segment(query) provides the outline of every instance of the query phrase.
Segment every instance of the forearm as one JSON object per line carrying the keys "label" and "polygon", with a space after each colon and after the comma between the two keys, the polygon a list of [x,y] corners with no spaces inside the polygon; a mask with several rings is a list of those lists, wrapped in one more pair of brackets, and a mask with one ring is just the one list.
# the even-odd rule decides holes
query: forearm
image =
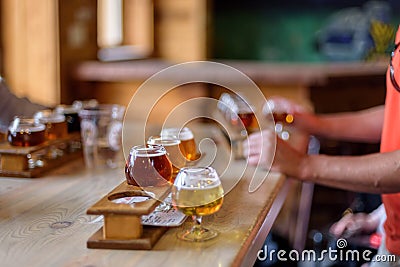
{"label": "forearm", "polygon": [[296,114],[296,125],[303,130],[315,135],[339,140],[350,141],[373,142],[379,142],[380,140],[384,114],[384,106],[380,106],[356,112],[314,115],[312,114]]}
{"label": "forearm", "polygon": [[317,183],[323,185],[353,191],[375,193],[391,193],[400,192],[400,184],[398,180],[400,176],[400,150],[392,152],[371,154],[364,156],[339,156],[311,155],[305,156],[301,162],[300,171],[302,172],[297,174],[300,179]]}

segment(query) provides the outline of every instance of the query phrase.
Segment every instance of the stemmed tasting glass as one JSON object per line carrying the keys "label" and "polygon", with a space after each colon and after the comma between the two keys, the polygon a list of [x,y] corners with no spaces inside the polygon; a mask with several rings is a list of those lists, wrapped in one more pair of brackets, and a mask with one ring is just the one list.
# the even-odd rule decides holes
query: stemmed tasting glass
{"label": "stemmed tasting glass", "polygon": [[197,159],[198,158],[196,145],[193,132],[187,127],[182,127],[184,128],[163,128],[160,134],[162,137],[167,136],[176,136],[181,142],[180,146],[179,146],[181,151],[185,156],[188,161],[192,161]]}
{"label": "stemmed tasting glass", "polygon": [[211,167],[190,167],[188,168],[182,168],[176,178],[172,190],[172,200],[174,208],[180,211],[186,215],[191,216],[193,220],[193,226],[189,229],[177,234],[178,238],[188,241],[197,242],[211,239],[217,236],[218,234],[215,230],[209,229],[202,226],[202,216],[210,215],[218,211],[222,205],[224,192],[217,172]]}
{"label": "stemmed tasting glass", "polygon": [[147,144],[150,146],[155,145],[159,145],[163,146],[166,150],[168,159],[171,161],[172,165],[173,172],[172,183],[181,168],[185,167],[186,161],[185,155],[180,151],[180,147],[181,141],[175,136],[170,136],[166,135],[164,136],[152,136],[148,138]]}
{"label": "stemmed tasting glass", "polygon": [[[162,145],[142,145],[134,146],[131,150],[125,168],[125,174],[128,184],[142,187],[155,186],[167,186],[173,184],[172,165],[167,156],[166,150]],[[156,211],[169,211],[172,207],[171,203],[164,202],[157,207]]]}
{"label": "stemmed tasting glass", "polygon": [[131,148],[130,153],[125,168],[125,174],[128,184],[142,187],[155,186],[166,186],[172,183],[172,167],[171,163],[167,157],[165,148],[158,145],[147,146],[149,145],[139,145]]}

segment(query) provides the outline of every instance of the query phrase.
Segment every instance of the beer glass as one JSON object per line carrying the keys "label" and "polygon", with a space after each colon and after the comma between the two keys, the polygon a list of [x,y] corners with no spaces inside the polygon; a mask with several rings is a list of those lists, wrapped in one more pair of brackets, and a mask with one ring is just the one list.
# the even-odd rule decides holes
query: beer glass
{"label": "beer glass", "polygon": [[103,166],[114,168],[118,167],[122,161],[122,131],[123,125],[122,121],[124,115],[125,107],[117,104],[102,104],[95,107],[85,108],[79,111],[82,145],[85,165],[89,168],[93,168]]}
{"label": "beer glass", "polygon": [[177,136],[180,141],[181,141],[180,148],[181,152],[185,155],[185,158],[189,161],[196,160],[198,156],[197,155],[197,149],[193,133],[188,127],[183,127],[185,128],[163,128],[160,135],[163,137],[164,136]]}
{"label": "beer glass", "polygon": [[188,241],[193,241],[197,242],[211,239],[219,235],[216,231],[202,227],[201,221],[202,223],[202,216],[210,215],[218,211],[222,205],[224,192],[217,172],[211,167],[192,167],[190,168],[182,168],[176,178],[172,190],[172,200],[174,208],[180,211],[186,215],[191,216],[193,220],[193,226],[189,229],[177,234],[178,238]]}
{"label": "beer glass", "polygon": [[163,146],[166,150],[168,159],[171,161],[173,170],[173,177],[176,177],[180,169],[184,167],[186,163],[186,159],[185,157],[180,150],[180,146],[181,142],[176,136],[152,136],[148,138],[147,144],[151,146],[154,145],[159,145]]}
{"label": "beer glass", "polygon": [[7,138],[8,142],[13,146],[18,146],[22,147],[35,146],[40,144],[45,141],[45,125],[35,121],[33,118],[28,118],[16,116],[10,124],[8,129]]}
{"label": "beer glass", "polygon": [[253,110],[254,110],[254,107],[248,104],[248,102],[240,96],[227,93],[223,93],[220,97],[218,104],[218,109],[224,117],[232,126],[237,128],[242,123],[246,130],[249,134],[254,132],[258,130],[259,128],[258,122]]}
{"label": "beer glass", "polygon": [[46,126],[45,135],[47,140],[55,140],[61,138],[65,138],[68,134],[67,124],[65,120],[65,116],[61,114],[55,113],[50,110],[43,110],[38,112],[34,114],[34,119],[43,124]]}
{"label": "beer glass", "polygon": [[125,167],[125,174],[128,184],[142,187],[155,186],[165,186],[172,183],[172,167],[171,163],[167,157],[167,153],[164,147],[157,145],[140,145],[132,147]]}
{"label": "beer glass", "polygon": [[80,132],[80,123],[79,114],[78,116],[79,109],[73,106],[74,105],[69,106],[65,105],[60,105],[56,106],[55,111],[55,113],[64,115],[67,125],[67,127],[68,133],[79,132]]}
{"label": "beer glass", "polygon": [[235,113],[237,114],[236,121],[234,116],[232,119],[232,124],[237,125],[240,119],[240,121],[243,125],[248,133],[249,134],[250,134],[254,132],[259,128],[258,124],[257,119],[251,107],[243,103],[238,103],[235,107]]}
{"label": "beer glass", "polygon": [[284,140],[288,140],[290,138],[290,134],[286,126],[287,126],[291,125],[294,121],[294,115],[285,111],[283,108],[279,108],[279,107],[275,105],[273,101],[269,101],[263,105],[263,111],[264,117],[268,117],[268,114],[271,113],[275,124],[275,131],[278,136],[282,139]]}
{"label": "beer glass", "polygon": [[281,123],[290,124],[294,122],[294,118],[293,114],[291,114],[282,109],[281,109],[275,105],[273,101],[268,101],[268,102],[264,104],[263,110],[263,114],[266,115],[271,112],[273,116],[275,123]]}

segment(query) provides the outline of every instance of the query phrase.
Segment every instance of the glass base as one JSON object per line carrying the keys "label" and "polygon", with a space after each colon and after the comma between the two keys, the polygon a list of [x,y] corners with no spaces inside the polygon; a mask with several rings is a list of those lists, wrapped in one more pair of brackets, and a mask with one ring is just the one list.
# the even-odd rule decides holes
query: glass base
{"label": "glass base", "polygon": [[218,232],[214,230],[209,229],[199,226],[195,226],[188,230],[186,230],[182,232],[177,233],[177,237],[182,240],[194,242],[200,242],[208,240],[215,238],[218,234]]}

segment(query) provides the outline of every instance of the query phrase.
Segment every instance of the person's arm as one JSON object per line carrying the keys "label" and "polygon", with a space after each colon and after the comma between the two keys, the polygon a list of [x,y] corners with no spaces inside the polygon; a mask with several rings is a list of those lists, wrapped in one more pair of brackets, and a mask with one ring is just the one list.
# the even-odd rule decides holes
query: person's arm
{"label": "person's arm", "polygon": [[267,101],[271,111],[281,113],[289,113],[294,115],[293,126],[302,131],[315,135],[338,140],[349,141],[378,142],[380,141],[384,115],[384,106],[379,106],[355,112],[349,112],[325,114],[315,114],[305,107],[295,103],[292,101],[282,97],[274,96]]}
{"label": "person's arm", "polygon": [[383,123],[384,113],[384,105],[375,107],[355,112],[351,112],[330,114],[322,114],[316,115],[308,113],[298,113],[294,115],[296,126],[300,129],[315,135],[342,140],[352,141],[375,142],[379,142],[380,140]]}
{"label": "person's arm", "polygon": [[[281,172],[291,177],[306,181],[314,182],[319,184],[352,191],[376,193],[391,193],[400,192],[400,150],[386,153],[378,153],[361,156],[343,156],[309,155],[297,151],[286,142],[275,136],[275,133],[268,131],[263,131],[249,136],[248,142],[244,142],[244,155],[248,157],[248,163],[256,166],[259,162],[263,168],[269,168],[268,164],[273,158],[272,170]],[[275,142],[270,141],[276,138],[276,149],[274,149]],[[274,155],[265,151],[275,151]]]}
{"label": "person's arm", "polygon": [[11,92],[2,77],[0,75],[0,132],[6,132],[9,124],[13,118],[13,117],[18,115],[25,116],[32,116],[36,112],[43,109],[46,109],[46,107],[32,102],[25,98],[19,98]]}
{"label": "person's arm", "polygon": [[377,153],[360,156],[339,156],[311,155],[302,157],[300,171],[296,176],[301,179],[324,185],[352,191],[375,193],[394,193],[400,191],[400,181],[398,178],[400,175],[400,150],[384,153]]}

